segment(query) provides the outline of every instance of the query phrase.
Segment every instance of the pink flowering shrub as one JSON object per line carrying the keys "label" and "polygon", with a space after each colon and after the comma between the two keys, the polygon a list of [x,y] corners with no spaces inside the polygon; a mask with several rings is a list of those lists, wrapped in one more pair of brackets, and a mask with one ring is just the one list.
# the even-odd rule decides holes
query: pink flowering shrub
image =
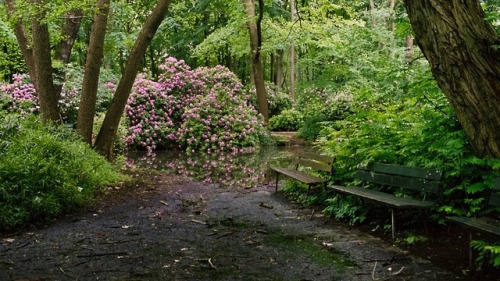
{"label": "pink flowering shrub", "polygon": [[[13,77],[13,82],[9,84],[0,83],[0,110],[4,110],[8,112],[13,112],[23,114],[39,114],[39,100],[34,87],[27,74],[15,74]],[[58,103],[61,113],[62,120],[67,123],[76,123],[81,89],[81,82],[83,78],[82,70],[72,68],[68,68]],[[114,81],[114,77],[105,71],[101,80],[109,82],[102,82],[99,84],[98,97],[98,102],[96,106],[96,112],[103,112],[111,100],[116,87]]]}
{"label": "pink flowering shrub", "polygon": [[38,97],[36,95],[34,86],[30,83],[28,75],[24,74],[13,74],[13,82],[10,84],[0,84],[0,109],[10,112],[15,112],[23,115],[27,114],[38,113],[39,109]]}
{"label": "pink flowering shrub", "polygon": [[127,146],[139,146],[151,151],[157,148],[175,144],[180,145],[189,152],[202,151],[209,153],[227,151],[232,153],[247,152],[259,146],[259,135],[264,131],[263,123],[254,107],[248,103],[248,97],[237,77],[226,68],[219,66],[212,68],[200,68],[193,70],[182,61],[178,61],[173,58],[168,58],[164,64],[160,67],[163,71],[157,83],[140,77],[136,82],[128,103],[126,110],[127,121],[130,129],[126,138]]}

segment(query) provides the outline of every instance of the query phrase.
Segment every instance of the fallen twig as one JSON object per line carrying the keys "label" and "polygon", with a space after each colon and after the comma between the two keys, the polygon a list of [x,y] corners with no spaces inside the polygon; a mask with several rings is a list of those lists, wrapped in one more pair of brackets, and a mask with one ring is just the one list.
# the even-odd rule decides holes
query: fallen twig
{"label": "fallen twig", "polygon": [[265,208],[269,209],[273,209],[274,207],[265,203],[263,203],[263,202],[259,204],[259,206]]}
{"label": "fallen twig", "polygon": [[66,276],[74,280],[76,280],[78,279],[72,276],[67,273],[60,267],[59,270]]}
{"label": "fallen twig", "polygon": [[116,256],[124,255],[128,255],[128,252],[111,252],[109,253],[97,253],[85,255],[77,255],[77,258],[85,258],[96,257],[107,256],[118,255]]}
{"label": "fallen twig", "polygon": [[209,265],[210,263],[211,268],[216,269],[217,269],[214,265],[211,260],[211,258],[209,258],[208,261]]}
{"label": "fallen twig", "polygon": [[204,225],[207,225],[207,223],[199,220],[192,219],[191,222]]}
{"label": "fallen twig", "polygon": [[376,260],[374,267],[372,271],[372,273],[371,277],[373,281],[379,281],[388,280],[398,275],[403,271],[405,267],[404,266],[399,270],[397,272],[393,273],[388,277],[383,278],[379,279],[375,278],[375,273],[377,265],[377,261]]}

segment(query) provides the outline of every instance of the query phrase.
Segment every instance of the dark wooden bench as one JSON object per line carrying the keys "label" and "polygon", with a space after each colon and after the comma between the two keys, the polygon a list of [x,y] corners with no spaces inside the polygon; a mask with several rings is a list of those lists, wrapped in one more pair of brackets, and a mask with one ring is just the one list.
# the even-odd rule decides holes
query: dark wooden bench
{"label": "dark wooden bench", "polygon": [[315,172],[322,171],[331,174],[333,171],[333,164],[335,160],[335,157],[328,156],[307,152],[299,152],[291,159],[294,166],[294,168],[288,168],[272,166],[270,167],[276,174],[276,193],[278,190],[279,175],[282,174],[307,185],[309,194],[311,186],[322,184],[326,185],[329,179],[313,175],[302,168],[307,168]]}
{"label": "dark wooden bench", "polygon": [[[469,240],[472,241],[472,230],[488,233],[493,235],[500,236],[500,219],[498,216],[498,212],[497,212],[487,217],[470,217],[452,216],[448,216],[446,219],[451,222],[458,224],[469,229]],[[495,178],[491,192],[489,196],[488,205],[494,208],[500,208],[500,178]],[[471,268],[473,263],[472,254],[472,249],[470,246],[469,253],[469,264]]]}
{"label": "dark wooden bench", "polygon": [[[424,169],[391,164],[375,163],[357,167],[355,175],[356,179],[363,181],[363,186],[328,186],[333,190],[345,194],[356,196],[372,203],[384,205],[389,207],[391,212],[392,238],[395,238],[396,221],[394,209],[418,209],[426,211],[434,206],[434,203],[427,201],[427,194],[437,194],[442,184],[443,172],[435,169]],[[393,194],[395,189],[401,189],[419,195],[421,199],[414,199],[417,197],[400,197]],[[374,183],[381,186],[382,191],[366,188],[366,183]]]}

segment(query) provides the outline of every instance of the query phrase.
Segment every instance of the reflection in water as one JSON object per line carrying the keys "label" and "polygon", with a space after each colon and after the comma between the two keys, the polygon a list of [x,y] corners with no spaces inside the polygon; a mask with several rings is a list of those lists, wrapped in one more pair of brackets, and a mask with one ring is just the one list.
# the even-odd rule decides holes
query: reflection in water
{"label": "reflection in water", "polygon": [[182,151],[162,151],[151,154],[144,152],[132,152],[127,155],[127,164],[132,167],[147,168],[158,170],[165,170],[184,175],[201,181],[208,184],[214,184],[224,187],[240,187],[247,188],[254,187],[259,184],[269,182],[269,165],[289,165],[288,158],[293,151],[305,149],[302,147],[273,147],[262,149],[259,153],[243,154],[211,154],[201,153],[188,155]]}

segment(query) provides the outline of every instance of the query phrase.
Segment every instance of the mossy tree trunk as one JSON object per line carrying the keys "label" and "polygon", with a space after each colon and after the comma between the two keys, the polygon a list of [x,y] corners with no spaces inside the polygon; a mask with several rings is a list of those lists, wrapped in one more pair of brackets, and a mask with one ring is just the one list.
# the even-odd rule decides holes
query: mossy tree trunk
{"label": "mossy tree trunk", "polygon": [[265,123],[267,124],[269,117],[267,96],[265,89],[264,73],[261,61],[260,51],[262,43],[261,29],[261,25],[264,9],[264,0],[259,0],[259,14],[257,20],[255,20],[256,13],[255,10],[255,4],[254,0],[243,0],[243,2],[248,19],[248,26],[250,37],[251,59],[251,72],[256,89],[258,105],[258,111],[264,118]]}
{"label": "mossy tree trunk", "polygon": [[169,0],[158,0],[156,6],[148,17],[139,34],[129,56],[114,96],[109,107],[95,143],[95,149],[110,160],[113,158],[113,149],[120,120],[124,112],[125,107],[142,60],[149,45],[162,21],[166,16],[170,2]]}
{"label": "mossy tree trunk", "polygon": [[38,6],[38,10],[31,20],[32,21],[33,51],[33,55],[35,67],[36,79],[35,87],[39,99],[41,116],[44,122],[48,122],[61,123],[61,118],[58,104],[59,96],[55,94],[55,89],[52,75],[53,71],[52,66],[52,62],[48,24],[44,21],[46,12],[43,7],[45,3],[41,0],[32,0],[31,4]]}
{"label": "mossy tree trunk", "polygon": [[416,37],[416,41],[430,64],[434,76],[453,108],[467,136],[470,143],[479,157],[487,157],[500,158],[500,38],[492,26],[485,19],[479,0],[404,0],[407,10]]}
{"label": "mossy tree trunk", "polygon": [[94,16],[93,21],[84,74],[82,85],[82,91],[80,99],[77,121],[77,131],[84,141],[92,145],[92,138],[93,124],[96,108],[98,85],[100,72],[100,68],[103,62],[104,50],[104,43],[106,32],[107,21],[109,13],[111,0],[99,0],[97,3],[97,10]]}

